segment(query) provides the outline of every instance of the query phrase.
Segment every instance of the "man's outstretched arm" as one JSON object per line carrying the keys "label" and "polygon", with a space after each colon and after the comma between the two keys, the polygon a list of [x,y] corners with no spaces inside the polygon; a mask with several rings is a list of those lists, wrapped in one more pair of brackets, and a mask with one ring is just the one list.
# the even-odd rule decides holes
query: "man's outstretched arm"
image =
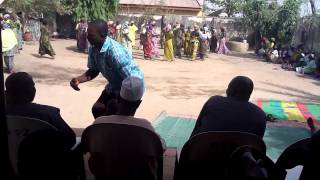
{"label": "man's outstretched arm", "polygon": [[99,72],[100,71],[91,70],[93,69],[88,69],[85,73],[80,76],[77,77],[72,79],[70,82],[71,87],[75,90],[79,91],[81,89],[77,86],[80,84],[85,82],[90,81],[98,76]]}

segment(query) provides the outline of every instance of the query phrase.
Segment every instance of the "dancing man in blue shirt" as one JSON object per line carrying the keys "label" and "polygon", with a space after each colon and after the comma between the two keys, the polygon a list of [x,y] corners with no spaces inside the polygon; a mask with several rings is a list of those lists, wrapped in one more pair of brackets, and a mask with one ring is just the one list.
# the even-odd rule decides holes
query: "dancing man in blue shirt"
{"label": "dancing man in blue shirt", "polygon": [[108,104],[111,102],[117,102],[121,86],[123,80],[130,76],[134,76],[144,81],[144,76],[143,72],[139,69],[138,65],[134,61],[132,55],[128,52],[126,48],[119,43],[108,37],[108,26],[104,21],[100,20],[96,20],[88,24],[88,40],[92,46],[89,49],[88,65],[88,69],[85,73],[78,77],[72,79],[70,83],[71,87],[79,92],[78,84],[90,81],[98,76],[100,72],[108,81],[109,85],[108,83],[97,101],[94,105],[92,109],[93,116],[96,118],[105,115],[109,114],[113,114],[116,112],[109,112],[115,110],[108,109]]}

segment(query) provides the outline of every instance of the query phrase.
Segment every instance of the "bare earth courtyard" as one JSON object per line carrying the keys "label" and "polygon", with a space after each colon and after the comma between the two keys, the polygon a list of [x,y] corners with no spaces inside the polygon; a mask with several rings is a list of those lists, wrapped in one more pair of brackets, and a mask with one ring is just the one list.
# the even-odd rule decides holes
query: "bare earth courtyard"
{"label": "bare earth courtyard", "polygon": [[[199,61],[193,62],[185,60],[177,60],[173,62],[143,60],[142,50],[132,53],[135,59],[145,74],[146,86],[146,92],[143,98],[143,101],[137,113],[137,117],[145,118],[152,121],[164,110],[171,114],[176,114],[192,116],[197,116],[206,100],[213,95],[224,95],[229,81],[235,76],[240,75],[244,75],[252,78],[255,84],[255,88],[251,101],[258,99],[275,99],[306,102],[320,102],[319,96],[320,92],[319,88],[320,82],[309,78],[298,77],[295,73],[282,70],[279,65],[270,64],[259,61],[252,55],[234,54],[227,56],[214,54],[210,54],[206,61]],[[88,83],[80,85],[81,91],[77,92],[72,89],[69,85],[71,78],[81,74],[86,70],[87,59],[87,55],[75,51],[76,40],[56,40],[51,42],[57,54],[55,61],[49,58],[40,58],[38,54],[38,44],[28,44],[24,46],[24,50],[15,57],[16,70],[30,73],[34,78],[36,82],[37,92],[35,102],[55,106],[61,109],[62,116],[69,125],[74,128],[84,128],[91,124],[94,120],[91,114],[91,107],[96,100],[107,83],[102,76]]]}

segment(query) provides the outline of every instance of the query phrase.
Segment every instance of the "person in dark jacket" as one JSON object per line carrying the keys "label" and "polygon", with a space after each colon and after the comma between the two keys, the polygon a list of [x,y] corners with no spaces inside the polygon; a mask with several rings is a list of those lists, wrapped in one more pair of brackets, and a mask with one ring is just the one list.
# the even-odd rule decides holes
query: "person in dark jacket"
{"label": "person in dark jacket", "polygon": [[264,112],[257,106],[249,102],[250,97],[254,87],[252,80],[247,77],[242,76],[238,76],[231,81],[229,85],[226,93],[228,97],[217,96],[213,96],[207,101],[202,109],[200,114],[198,118],[194,129],[192,133],[191,137],[200,133],[211,131],[235,131],[251,133],[263,138],[265,131],[267,118]]}
{"label": "person in dark jacket", "polygon": [[6,105],[7,115],[16,116],[20,116],[38,119],[46,122],[57,128],[61,132],[66,135],[69,140],[70,144],[74,144],[76,139],[75,134],[71,128],[67,124],[63,119],[60,114],[60,110],[58,108],[50,106],[32,103],[35,97],[36,91],[35,84],[32,77],[28,73],[24,72],[17,72],[19,73],[14,73],[9,76],[6,80],[5,85],[6,89],[5,93],[6,97]]}

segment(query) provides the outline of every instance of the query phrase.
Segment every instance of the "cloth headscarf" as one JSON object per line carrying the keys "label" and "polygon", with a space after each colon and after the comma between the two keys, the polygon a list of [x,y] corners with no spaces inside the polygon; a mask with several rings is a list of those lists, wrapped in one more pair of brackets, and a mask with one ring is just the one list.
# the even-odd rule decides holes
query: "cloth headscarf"
{"label": "cloth headscarf", "polygon": [[208,32],[209,28],[208,30],[208,27],[205,26],[204,29],[205,32]]}
{"label": "cloth headscarf", "polygon": [[194,30],[197,31],[199,30],[199,26],[198,25],[194,25]]}
{"label": "cloth headscarf", "polygon": [[128,28],[129,22],[127,21],[126,20],[122,27],[122,33],[124,34],[128,34],[129,32]]}
{"label": "cloth headscarf", "polygon": [[5,14],[3,17],[5,18],[3,19],[7,19],[11,17],[10,16],[9,14]]}
{"label": "cloth headscarf", "polygon": [[170,24],[169,23],[166,27],[166,32],[169,32],[172,28]]}

